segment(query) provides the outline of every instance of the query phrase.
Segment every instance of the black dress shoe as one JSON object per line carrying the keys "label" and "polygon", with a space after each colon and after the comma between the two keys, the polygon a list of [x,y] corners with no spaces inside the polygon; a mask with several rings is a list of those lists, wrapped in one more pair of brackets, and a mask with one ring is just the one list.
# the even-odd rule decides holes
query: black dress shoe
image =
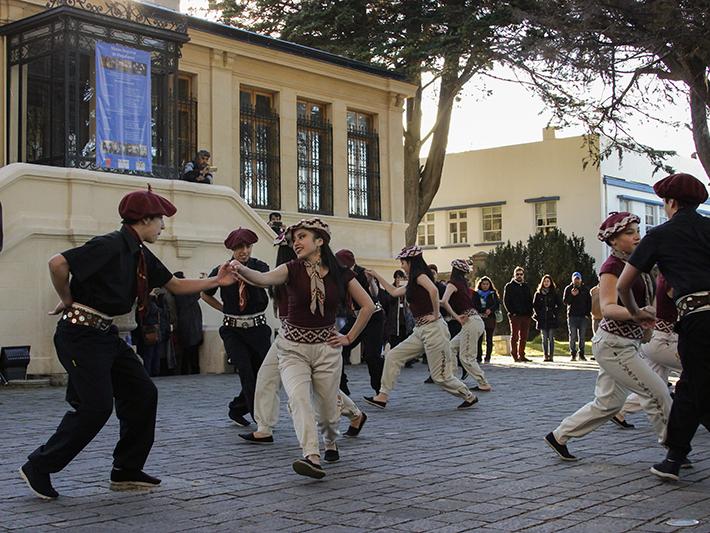
{"label": "black dress shoe", "polygon": [[237,414],[230,411],[229,414],[229,418],[236,424],[241,427],[246,427],[250,425],[250,423],[244,416],[240,415]]}
{"label": "black dress shoe", "polygon": [[113,468],[110,475],[111,490],[129,490],[145,488],[152,488],[158,486],[161,482],[161,480],[147,474],[141,470],[117,469]]}
{"label": "black dress shoe", "polygon": [[250,443],[259,444],[272,444],[274,441],[273,436],[270,435],[265,437],[256,437],[253,432],[249,433],[239,434],[239,437],[246,441]]}
{"label": "black dress shoe", "polygon": [[623,429],[634,429],[635,425],[628,422],[625,419],[623,420],[619,418],[616,415],[611,418],[612,422],[619,427]]}
{"label": "black dress shoe", "polygon": [[430,374],[430,376],[423,382],[426,384],[432,384],[434,383],[433,379]]}
{"label": "black dress shoe", "polygon": [[484,361],[485,363],[489,363],[491,362],[491,358],[492,357],[489,356],[485,357]]}
{"label": "black dress shoe", "polygon": [[387,402],[378,401],[373,398],[375,397],[362,396],[365,401],[365,402],[373,406],[381,409],[385,409],[386,407]]}
{"label": "black dress shoe", "polygon": [[352,425],[349,426],[347,430],[344,434],[344,436],[349,437],[357,437],[365,424],[368,418],[365,412],[361,412],[362,417],[361,422],[359,427],[355,427]]}
{"label": "black dress shoe", "polygon": [[523,362],[527,363],[532,361],[524,356],[520,356],[518,360],[519,362]]}
{"label": "black dress shoe", "polygon": [[579,360],[582,361],[587,361],[586,356],[585,358],[584,354],[579,354]]}
{"label": "black dress shoe", "polygon": [[686,457],[685,459],[681,461],[681,465],[680,468],[683,469],[689,469],[694,467],[693,463],[690,459]]}
{"label": "black dress shoe", "polygon": [[317,479],[321,479],[325,477],[326,473],[323,468],[319,465],[312,462],[307,458],[302,458],[295,461],[292,465],[293,469],[297,474]]}
{"label": "black dress shoe", "polygon": [[59,495],[57,491],[53,488],[49,474],[41,473],[36,470],[28,460],[19,470],[20,475],[32,492],[40,498],[49,500],[56,499]]}
{"label": "black dress shoe", "polygon": [[555,438],[551,431],[545,438],[545,442],[557,453],[562,460],[567,461],[578,461],[577,457],[572,455],[564,444],[560,444]]}
{"label": "black dress shoe", "polygon": [[339,461],[340,459],[339,452],[336,445],[336,449],[326,449],[324,455],[323,460],[328,463],[334,463]]}
{"label": "black dress shoe", "polygon": [[466,400],[460,404],[457,408],[458,410],[462,410],[472,408],[477,402],[478,404],[478,399],[475,395],[472,400]]}
{"label": "black dress shoe", "polygon": [[679,471],[681,467],[681,461],[676,461],[665,459],[660,463],[656,464],[651,467],[650,471],[657,476],[665,480],[679,481]]}

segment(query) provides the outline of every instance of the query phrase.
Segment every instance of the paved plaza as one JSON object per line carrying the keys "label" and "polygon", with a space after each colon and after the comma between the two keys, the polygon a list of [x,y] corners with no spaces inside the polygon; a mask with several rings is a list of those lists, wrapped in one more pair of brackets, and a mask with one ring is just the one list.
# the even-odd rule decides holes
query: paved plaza
{"label": "paved plaza", "polygon": [[[664,456],[643,413],[632,416],[636,430],[621,430],[609,423],[585,438],[570,442],[570,450],[582,460],[563,464],[542,439],[561,419],[592,398],[596,363],[513,364],[500,357],[484,367],[495,391],[480,394],[480,402],[472,411],[455,411],[461,401],[422,381],[428,376],[424,364],[404,370],[387,410],[381,411],[363,404],[361,396],[370,393],[365,365],[348,367],[352,396],[370,416],[360,438],[340,440],[341,462],[326,466],[327,476],[322,482],[295,475],[290,464],[300,454],[284,402],[274,446],[260,446],[241,442],[237,435],[242,430],[226,418],[226,404],[239,388],[236,375],[185,376],[156,379],[160,395],[156,442],[145,471],[163,478],[162,486],[151,492],[111,492],[108,487],[112,450],[119,430],[115,417],[70,466],[52,478],[61,498],[43,502],[30,494],[16,472],[26,455],[50,435],[66,408],[63,388],[0,389],[0,530],[139,531],[430,531],[623,532],[710,531],[710,435],[702,428],[695,439],[694,470],[685,470],[680,483],[664,483],[648,473],[649,466]],[[675,517],[699,519],[699,526],[678,529],[664,524]]]}

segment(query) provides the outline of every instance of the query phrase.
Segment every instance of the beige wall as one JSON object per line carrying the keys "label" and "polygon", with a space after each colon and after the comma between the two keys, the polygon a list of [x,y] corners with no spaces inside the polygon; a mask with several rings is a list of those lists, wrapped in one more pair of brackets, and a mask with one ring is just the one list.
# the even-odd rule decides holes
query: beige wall
{"label": "beige wall", "polygon": [[432,210],[435,214],[435,247],[425,251],[426,261],[437,263],[441,271],[450,271],[450,261],[456,258],[463,258],[492,250],[495,246],[482,244],[482,207],[467,207],[468,233],[468,245],[450,247],[448,228],[448,211],[450,207],[502,201],[503,241],[525,241],[535,230],[534,203],[525,203],[526,199],[559,196],[557,203],[558,226],[563,232],[584,237],[588,252],[600,263],[602,251],[596,238],[596,232],[602,212],[602,183],[599,171],[591,165],[583,169],[583,162],[588,153],[580,136],[560,139],[548,139],[540,142],[459,153],[447,154],[440,188],[432,204]]}

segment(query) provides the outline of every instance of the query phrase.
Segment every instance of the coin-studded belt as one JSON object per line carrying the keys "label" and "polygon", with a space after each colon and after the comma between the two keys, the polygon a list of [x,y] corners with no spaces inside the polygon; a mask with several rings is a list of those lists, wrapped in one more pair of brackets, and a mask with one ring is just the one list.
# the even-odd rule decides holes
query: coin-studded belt
{"label": "coin-studded belt", "polygon": [[334,326],[314,328],[308,328],[294,325],[283,319],[282,324],[282,329],[283,337],[288,340],[293,342],[307,344],[318,344],[326,342],[335,332]]}
{"label": "coin-studded belt", "polygon": [[667,333],[675,333],[674,327],[675,325],[674,323],[663,319],[657,319],[655,324],[654,329],[660,332]]}
{"label": "coin-studded belt", "polygon": [[683,317],[694,312],[710,310],[710,291],[703,291],[690,294],[679,298],[676,302],[679,318]]}
{"label": "coin-studded belt", "polygon": [[91,327],[102,331],[106,331],[113,325],[113,320],[105,317],[84,306],[80,306],[75,304],[65,310],[60,318],[60,322],[64,322],[76,325]]}
{"label": "coin-studded belt", "polygon": [[239,316],[237,315],[224,315],[223,324],[224,326],[243,329],[260,326],[268,324],[264,313],[259,313],[259,314]]}

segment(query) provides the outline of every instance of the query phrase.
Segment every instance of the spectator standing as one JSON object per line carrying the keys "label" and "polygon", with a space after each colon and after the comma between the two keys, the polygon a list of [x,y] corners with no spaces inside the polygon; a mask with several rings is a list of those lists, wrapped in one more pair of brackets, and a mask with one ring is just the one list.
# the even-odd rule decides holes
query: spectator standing
{"label": "spectator standing", "polygon": [[[389,344],[391,349],[395,347],[409,336],[414,326],[414,321],[408,308],[405,297],[392,297],[385,291],[380,291],[380,297],[386,310],[385,335],[386,340]],[[397,287],[407,286],[407,277],[402,270],[395,270],[393,277],[393,285]]]}
{"label": "spectator standing", "polygon": [[[199,359],[199,348],[203,341],[203,321],[201,308],[199,304],[201,294],[181,295],[174,295],[177,312],[177,320],[176,335],[181,348],[182,356],[179,362],[179,369],[181,374],[200,374]],[[173,274],[178,279],[184,279],[184,272],[178,271]]]}
{"label": "spectator standing", "polygon": [[586,361],[585,354],[585,342],[587,322],[587,317],[590,315],[592,307],[590,291],[583,283],[581,274],[575,271],[572,275],[572,281],[564,290],[563,301],[567,308],[567,315],[571,361],[575,361],[579,353],[579,361]]}
{"label": "spectator standing", "polygon": [[[484,362],[488,363],[490,362],[493,349],[493,337],[497,321],[496,314],[500,307],[500,301],[497,289],[490,278],[487,276],[482,276],[478,282],[476,288],[473,292],[473,304],[483,319],[485,330],[486,349]],[[478,338],[478,345],[477,359],[480,363],[483,352],[482,348],[484,336]]]}
{"label": "spectator standing", "polygon": [[206,149],[198,151],[194,160],[188,162],[184,167],[181,179],[185,181],[197,183],[212,184],[213,182],[213,176],[210,170],[209,162],[211,155]]}
{"label": "spectator standing", "polygon": [[529,331],[533,309],[533,299],[529,286],[524,279],[525,272],[523,268],[519,266],[514,269],[512,280],[505,285],[503,301],[508,314],[511,332],[511,354],[516,362],[531,362],[525,356],[525,348]]}
{"label": "spectator standing", "polygon": [[558,316],[559,312],[562,307],[562,302],[554,282],[550,276],[545,274],[541,279],[534,296],[533,303],[534,313],[533,317],[536,323],[537,329],[541,332],[544,357],[544,361],[550,362],[553,361],[554,351],[554,331],[558,326]]}

